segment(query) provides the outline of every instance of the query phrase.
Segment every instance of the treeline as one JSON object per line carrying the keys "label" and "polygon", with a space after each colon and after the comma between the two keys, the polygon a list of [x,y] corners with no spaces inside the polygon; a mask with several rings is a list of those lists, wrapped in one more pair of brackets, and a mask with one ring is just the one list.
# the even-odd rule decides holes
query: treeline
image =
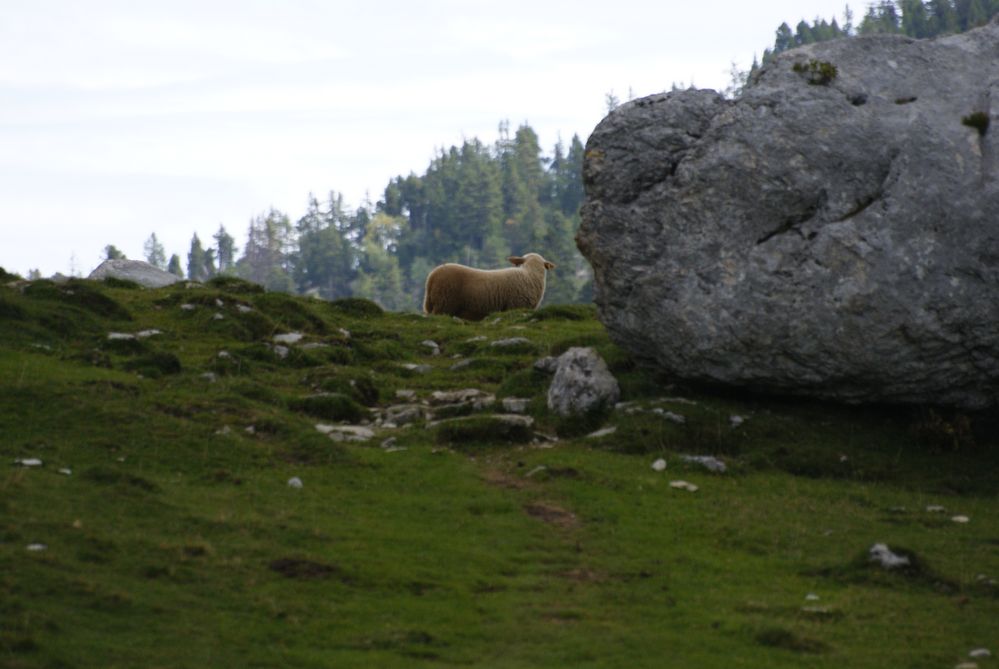
{"label": "treeline", "polygon": [[[842,26],[835,18],[828,20],[817,18],[810,23],[802,19],[793,30],[788,23],[782,23],[777,29],[773,46],[764,50],[761,63],[766,64],[777,54],[802,45],[839,38],[882,33],[899,34],[915,38],[926,38],[965,31],[985,24],[999,13],[999,0],[900,0],[896,2],[889,0],[881,0],[870,5],[858,24],[854,25],[854,15],[848,4],[845,9]],[[754,61],[751,72],[760,65]]]}
{"label": "treeline", "polygon": [[[378,202],[351,209],[338,192],[330,192],[322,201],[310,193],[305,214],[296,220],[275,208],[251,220],[241,256],[233,238],[222,225],[207,246],[195,233],[184,265],[176,253],[168,259],[154,232],[146,242],[144,252],[147,262],[199,282],[218,274],[230,274],[254,281],[271,290],[314,295],[327,299],[355,296],[368,298],[393,311],[420,309],[425,276],[436,265],[448,261],[489,268],[507,266],[506,257],[536,251],[559,265],[549,276],[546,303],[566,303],[592,300],[592,282],[589,268],[573,243],[583,196],[582,178],[583,144],[575,135],[567,147],[560,139],[548,156],[542,152],[536,133],[525,123],[511,135],[508,124],[500,124],[499,140],[488,146],[476,138],[437,153],[424,174],[392,178]],[[105,248],[106,258],[123,257],[113,245]]]}

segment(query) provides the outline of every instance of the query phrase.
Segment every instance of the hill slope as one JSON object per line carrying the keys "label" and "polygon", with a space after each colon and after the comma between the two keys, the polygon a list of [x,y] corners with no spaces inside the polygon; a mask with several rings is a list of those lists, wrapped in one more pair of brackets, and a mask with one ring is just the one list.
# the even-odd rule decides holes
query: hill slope
{"label": "hill slope", "polygon": [[[121,282],[20,283],[0,289],[0,667],[254,666],[717,667],[954,666],[979,646],[999,653],[999,541],[997,438],[984,417],[943,416],[932,412],[867,410],[714,395],[669,386],[612,345],[589,307],[559,307],[501,314],[480,324],[386,313],[366,301],[321,302],[265,292],[237,280],[146,290]],[[550,378],[532,363],[574,345],[595,345],[620,381],[626,405],[608,415],[567,422],[549,414],[544,399]],[[527,398],[532,428],[507,429],[488,418],[503,397]],[[431,393],[471,388],[500,398],[493,407],[440,406]],[[337,423],[366,421],[375,434],[368,441],[334,441],[328,434]],[[910,564],[888,571],[869,561],[868,550],[881,541]],[[681,459],[682,454],[718,456],[728,467],[722,474]],[[391,406],[405,427],[377,426]],[[426,419],[472,412],[472,418],[430,425]],[[610,435],[587,437],[597,427],[616,427]],[[679,479],[698,486],[696,492],[669,485]]]}

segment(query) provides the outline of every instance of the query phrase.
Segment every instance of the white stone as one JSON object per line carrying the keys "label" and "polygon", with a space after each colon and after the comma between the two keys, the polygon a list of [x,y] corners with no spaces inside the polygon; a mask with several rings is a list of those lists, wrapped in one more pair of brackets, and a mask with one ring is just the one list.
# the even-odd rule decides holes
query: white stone
{"label": "white stone", "polygon": [[133,340],[137,337],[131,333],[110,332],[107,337],[109,341],[122,341]]}
{"label": "white stone", "polygon": [[952,522],[961,524],[965,524],[970,522],[970,517],[963,515],[956,515],[951,518]]}
{"label": "white stone", "polygon": [[979,669],[979,664],[972,662],[963,662],[956,665],[954,669]]}
{"label": "white stone", "polygon": [[217,312],[212,316],[213,320],[224,320],[225,316],[221,313]]}
{"label": "white stone", "polygon": [[273,351],[278,358],[282,359],[286,359],[290,352],[290,350],[287,346],[280,345],[273,346]]}
{"label": "white stone", "polygon": [[416,392],[413,390],[404,389],[396,390],[395,394],[397,398],[411,400],[416,397]]}
{"label": "white stone", "polygon": [[820,598],[817,594],[813,593],[808,593],[805,597],[806,601],[818,601],[821,599]]}
{"label": "white stone", "polygon": [[204,379],[210,383],[215,383],[217,380],[217,375],[213,372],[205,372],[199,376]]}
{"label": "white stone", "polygon": [[192,311],[196,309],[196,305],[188,303],[185,303],[180,305],[180,309],[187,311]]}
{"label": "white stone", "polygon": [[524,337],[512,337],[514,338],[509,338],[497,340],[490,343],[490,346],[496,348],[503,348],[512,347],[520,345],[528,345],[532,344],[531,340]]}
{"label": "white stone", "polygon": [[737,415],[729,415],[729,421],[730,425],[733,429],[737,428],[743,424],[746,420],[743,416]]}
{"label": "white stone", "polygon": [[215,305],[220,308],[225,307],[224,303],[221,299],[217,298],[215,300]]}
{"label": "white stone", "polygon": [[946,511],[946,507],[939,505],[929,505],[926,507],[926,511],[932,513],[941,513]]}
{"label": "white stone", "polygon": [[686,418],[679,414],[660,408],[652,408],[652,413],[660,416],[666,420],[679,424],[686,424]]}
{"label": "white stone", "polygon": [[608,426],[610,427],[603,428],[587,435],[587,438],[599,438],[613,434],[617,431],[617,426]]}
{"label": "white stone", "polygon": [[293,477],[288,480],[287,485],[292,488],[299,489],[303,488],[303,484],[302,480],[298,477]]}
{"label": "white stone", "polygon": [[667,462],[664,458],[659,458],[653,462],[651,466],[654,471],[660,472],[665,471],[667,467]]}
{"label": "white stone", "polygon": [[706,468],[710,471],[718,473],[724,473],[727,468],[724,462],[712,456],[681,455],[680,457],[683,461],[698,464]]}
{"label": "white stone", "polygon": [[367,441],[374,437],[375,433],[372,429],[362,426],[337,425],[316,424],[316,429],[322,433],[327,435],[334,441],[352,441],[362,442]]}
{"label": "white stone", "polygon": [[670,482],[670,486],[673,488],[686,490],[690,492],[695,492],[699,489],[697,485],[681,480],[675,480]]}
{"label": "white stone", "polygon": [[547,394],[547,407],[562,417],[583,414],[606,407],[614,407],[620,398],[620,389],[617,381],[610,372],[605,362],[594,348],[587,347],[573,347],[557,358],[557,368]]}
{"label": "white stone", "polygon": [[351,334],[347,329],[343,328],[338,328],[338,330],[344,338],[349,339],[351,338]]}
{"label": "white stone", "polygon": [[487,341],[487,337],[480,335],[481,336],[476,336],[465,340],[465,343],[474,343],[483,341]]}
{"label": "white stone", "polygon": [[57,471],[61,474],[67,476],[71,476],[72,474],[72,470],[68,468],[61,468]]}
{"label": "white stone", "polygon": [[507,397],[502,399],[501,403],[504,410],[510,413],[521,414],[526,412],[530,402],[530,398],[521,398]]}
{"label": "white stone", "polygon": [[435,342],[431,340],[425,340],[421,342],[421,345],[430,349],[431,354],[435,356],[440,354],[440,349],[439,345]]}
{"label": "white stone", "polygon": [[304,335],[302,333],[294,332],[289,333],[284,333],[275,335],[272,337],[273,341],[279,344],[285,344],[292,345],[297,343],[303,339]]}
{"label": "white stone", "polygon": [[250,307],[242,304],[238,304],[236,307],[239,312],[244,314],[252,311],[254,310]]}
{"label": "white stone", "polygon": [[984,648],[977,648],[969,651],[969,657],[975,658],[977,659],[982,658],[986,658],[991,657],[992,653],[988,649]]}
{"label": "white stone", "polygon": [[869,550],[870,561],[876,562],[886,569],[892,569],[909,565],[910,561],[908,557],[894,553],[885,543],[876,543]]}
{"label": "white stone", "polygon": [[37,458],[24,458],[15,460],[14,464],[20,465],[24,467],[38,467],[42,466],[43,462]]}
{"label": "white stone", "polygon": [[135,336],[141,339],[159,335],[163,333],[157,329],[148,329],[137,332]]}
{"label": "white stone", "polygon": [[44,551],[48,548],[46,544],[38,543],[33,543],[26,546],[26,550],[30,552],[40,552]]}

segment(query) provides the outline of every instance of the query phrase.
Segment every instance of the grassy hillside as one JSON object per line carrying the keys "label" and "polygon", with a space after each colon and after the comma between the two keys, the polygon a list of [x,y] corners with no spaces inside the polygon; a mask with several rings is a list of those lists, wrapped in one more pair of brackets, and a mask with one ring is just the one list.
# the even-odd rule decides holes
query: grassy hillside
{"label": "grassy hillside", "polygon": [[[866,410],[705,393],[668,384],[611,344],[591,308],[569,307],[506,313],[477,324],[385,312],[360,299],[330,303],[262,292],[251,284],[232,280],[149,291],[123,282],[19,283],[0,288],[0,667],[953,667],[982,646],[999,656],[999,441],[994,420],[921,410]],[[550,376],[533,368],[534,361],[576,345],[595,345],[619,380],[626,406],[606,415],[559,421],[544,406]],[[398,428],[375,425],[389,406],[432,400],[431,392],[467,389],[528,400],[531,429],[498,426],[487,409],[418,407],[416,421]],[[366,421],[376,434],[366,442],[335,441],[315,426]],[[869,561],[868,550],[881,541],[910,564],[890,571]],[[721,474],[680,458],[684,454],[718,456],[729,468]],[[471,412],[471,418],[432,425],[444,415]],[[304,335],[294,344],[274,340],[287,332]],[[696,493],[669,485],[678,479],[697,485]],[[528,340],[504,347],[492,343],[517,336]],[[606,426],[617,430],[598,438],[586,435]],[[995,656],[974,662],[999,667]]]}

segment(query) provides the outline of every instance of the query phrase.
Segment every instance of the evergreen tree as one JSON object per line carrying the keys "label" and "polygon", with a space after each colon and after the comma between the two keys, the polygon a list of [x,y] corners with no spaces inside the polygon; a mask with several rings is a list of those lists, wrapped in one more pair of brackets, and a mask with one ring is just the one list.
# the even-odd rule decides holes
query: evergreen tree
{"label": "evergreen tree", "polygon": [[367,233],[363,243],[362,262],[352,286],[354,295],[373,300],[384,308],[391,311],[414,310],[417,306],[404,290],[403,275],[395,251],[406,219],[379,212],[369,222]]}
{"label": "evergreen tree", "polygon": [[773,53],[777,54],[787,50],[795,46],[795,39],[789,25],[785,22],[780,25],[777,30],[774,46]]}
{"label": "evergreen tree", "polygon": [[210,278],[207,269],[207,260],[206,253],[196,232],[192,238],[189,252],[187,258],[187,278],[192,281],[202,282]]}
{"label": "evergreen tree", "polygon": [[294,240],[291,223],[287,215],[272,208],[268,213],[257,217],[250,222],[244,254],[237,264],[237,274],[241,277],[260,284],[269,290],[288,292],[294,292],[294,283],[292,279],[292,253]]}
{"label": "evergreen tree", "polygon": [[926,10],[928,15],[929,29],[931,35],[938,35],[952,33],[957,29],[957,18],[955,10],[951,0],[928,0]]}
{"label": "evergreen tree", "polygon": [[125,253],[123,253],[113,245],[106,245],[103,251],[104,256],[104,260],[109,260],[126,259]]}
{"label": "evergreen tree", "polygon": [[156,234],[153,232],[144,244],[144,254],[147,261],[152,265],[160,269],[165,269],[167,262],[164,248],[157,238]]}
{"label": "evergreen tree", "polygon": [[293,275],[299,290],[303,292],[317,290],[324,299],[335,299],[351,296],[351,283],[356,275],[358,252],[351,240],[351,235],[361,227],[346,209],[342,195],[331,191],[327,200],[328,210],[322,210],[317,199],[310,194],[307,212],[296,224],[298,236],[298,249]]}
{"label": "evergreen tree", "polygon": [[931,30],[928,14],[922,0],[901,0],[900,5],[902,16],[901,22],[902,32],[909,36],[919,38],[925,38],[930,36]]}
{"label": "evergreen tree", "polygon": [[167,266],[167,271],[176,276],[183,278],[184,274],[181,263],[180,257],[176,254],[172,254]]}
{"label": "evergreen tree", "polygon": [[221,275],[227,275],[232,274],[235,270],[237,248],[235,244],[235,239],[227,233],[224,226],[220,224],[219,229],[213,236],[215,243],[215,257],[218,263],[217,272]]}

